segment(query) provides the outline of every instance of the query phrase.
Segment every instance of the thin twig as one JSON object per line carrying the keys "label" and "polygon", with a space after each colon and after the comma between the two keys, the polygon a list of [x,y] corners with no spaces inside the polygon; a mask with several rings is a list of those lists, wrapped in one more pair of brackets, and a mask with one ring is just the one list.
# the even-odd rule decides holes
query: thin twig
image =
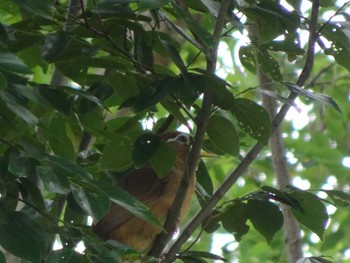
{"label": "thin twig", "polygon": [[330,64],[320,70],[313,78],[308,84],[307,87],[311,87],[315,85],[317,80],[325,73],[332,68],[335,64],[336,63],[331,63],[333,64]]}
{"label": "thin twig", "polygon": [[346,2],[331,16],[320,28],[317,32],[317,35],[319,35],[322,30],[331,22],[333,18],[339,14],[350,2],[349,0],[348,2]]}

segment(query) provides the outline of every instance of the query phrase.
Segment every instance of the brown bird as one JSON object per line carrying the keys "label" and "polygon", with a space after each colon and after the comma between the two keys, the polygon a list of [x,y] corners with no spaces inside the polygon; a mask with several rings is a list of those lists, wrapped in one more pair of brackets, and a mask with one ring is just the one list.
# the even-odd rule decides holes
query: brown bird
{"label": "brown bird", "polygon": [[[155,171],[152,167],[148,166],[135,170],[123,177],[118,184],[120,186],[147,206],[149,207],[154,216],[156,216],[161,223],[164,224],[169,210],[172,205],[183,175],[184,175],[187,168],[187,156],[190,148],[191,138],[188,134],[175,131],[176,132],[168,132],[161,135],[161,140],[170,144],[176,151],[176,159],[175,164],[167,176],[160,178],[158,177]],[[116,240],[129,246],[146,253],[151,249],[156,238],[163,230],[135,216],[125,209],[113,202],[110,211],[97,224],[93,226],[93,231],[106,240],[111,239]],[[180,218],[186,213],[189,207],[194,189],[195,178],[190,183],[180,214]]]}

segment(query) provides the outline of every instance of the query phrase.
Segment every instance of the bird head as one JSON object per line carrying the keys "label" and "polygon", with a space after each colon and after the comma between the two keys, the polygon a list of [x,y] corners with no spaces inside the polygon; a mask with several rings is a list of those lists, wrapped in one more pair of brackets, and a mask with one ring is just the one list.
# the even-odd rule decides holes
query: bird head
{"label": "bird head", "polygon": [[168,143],[179,152],[183,152],[187,153],[189,150],[192,143],[192,138],[189,134],[177,131],[173,131],[169,132],[166,132],[160,135],[160,136],[163,141]]}

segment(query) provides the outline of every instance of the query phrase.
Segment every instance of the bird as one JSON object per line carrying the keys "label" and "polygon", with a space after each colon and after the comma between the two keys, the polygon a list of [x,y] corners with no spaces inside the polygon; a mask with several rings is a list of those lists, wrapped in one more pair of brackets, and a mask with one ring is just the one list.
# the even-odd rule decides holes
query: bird
{"label": "bird", "polygon": [[[124,176],[117,184],[144,204],[149,207],[151,212],[159,221],[163,226],[169,210],[172,207],[174,199],[179,188],[182,177],[187,174],[187,157],[191,146],[192,138],[189,134],[177,131],[166,132],[160,135],[161,140],[169,144],[176,152],[176,158],[175,163],[168,174],[162,178],[158,177],[155,170],[149,165],[134,170]],[[115,240],[144,253],[148,253],[151,249],[157,236],[164,230],[136,216],[117,204],[112,202],[109,212],[98,222],[93,226],[92,230],[104,240]],[[179,219],[186,213],[190,205],[195,186],[195,176],[190,180],[188,189],[180,212]]]}

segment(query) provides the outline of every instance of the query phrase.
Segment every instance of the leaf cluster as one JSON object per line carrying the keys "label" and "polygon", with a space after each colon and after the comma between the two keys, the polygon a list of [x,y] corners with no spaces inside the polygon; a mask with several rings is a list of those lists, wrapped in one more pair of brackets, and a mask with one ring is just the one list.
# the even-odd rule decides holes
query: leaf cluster
{"label": "leaf cluster", "polygon": [[[136,259],[151,260],[117,242],[104,242],[90,230],[91,221],[96,222],[108,212],[113,201],[135,215],[157,226],[161,225],[148,208],[118,186],[115,182],[132,169],[137,169],[145,165],[151,165],[160,177],[167,174],[175,161],[175,152],[159,136],[163,131],[187,128],[194,136],[203,104],[203,95],[210,91],[213,96],[202,149],[218,157],[238,161],[242,152],[255,142],[267,145],[272,130],[270,117],[255,94],[250,93],[241,78],[248,72],[255,75],[257,66],[275,82],[281,83],[282,94],[269,94],[285,103],[285,91],[292,91],[307,99],[329,104],[339,111],[339,105],[328,96],[304,90],[286,79],[279,56],[285,56],[288,63],[300,60],[305,51],[299,40],[298,30],[307,28],[308,23],[295,11],[289,11],[276,1],[232,1],[227,13],[222,39],[230,43],[230,32],[244,32],[243,16],[258,27],[258,37],[239,49],[239,59],[246,70],[242,76],[230,76],[224,79],[207,70],[208,58],[216,44],[213,36],[220,6],[220,1],[126,1],[114,0],[62,1],[40,0],[14,1],[2,0],[0,7],[0,245],[9,252],[29,262],[115,262]],[[277,201],[291,206],[298,221],[319,236],[323,236],[328,215],[320,198],[310,192],[291,187],[279,190],[267,186],[260,191],[232,200],[203,223],[207,231],[215,231],[219,223],[239,241],[247,234],[251,224],[270,243],[283,224],[283,219]],[[318,34],[330,42],[332,47],[323,47],[325,54],[333,57],[338,64],[349,70],[350,66],[345,58],[349,56],[347,22],[339,23],[327,21],[319,25]],[[211,173],[210,160],[201,160],[198,169],[198,200],[202,204],[211,196],[218,177]],[[202,262],[223,258],[204,251],[188,251],[180,258],[186,262]],[[349,196],[341,191],[327,190],[328,195],[334,204],[341,207],[349,205]],[[86,248],[84,253],[77,253],[76,248],[83,242]],[[296,1],[287,1],[296,9]],[[60,249],[52,250],[57,243],[61,245]],[[5,258],[0,251],[0,263]]]}

